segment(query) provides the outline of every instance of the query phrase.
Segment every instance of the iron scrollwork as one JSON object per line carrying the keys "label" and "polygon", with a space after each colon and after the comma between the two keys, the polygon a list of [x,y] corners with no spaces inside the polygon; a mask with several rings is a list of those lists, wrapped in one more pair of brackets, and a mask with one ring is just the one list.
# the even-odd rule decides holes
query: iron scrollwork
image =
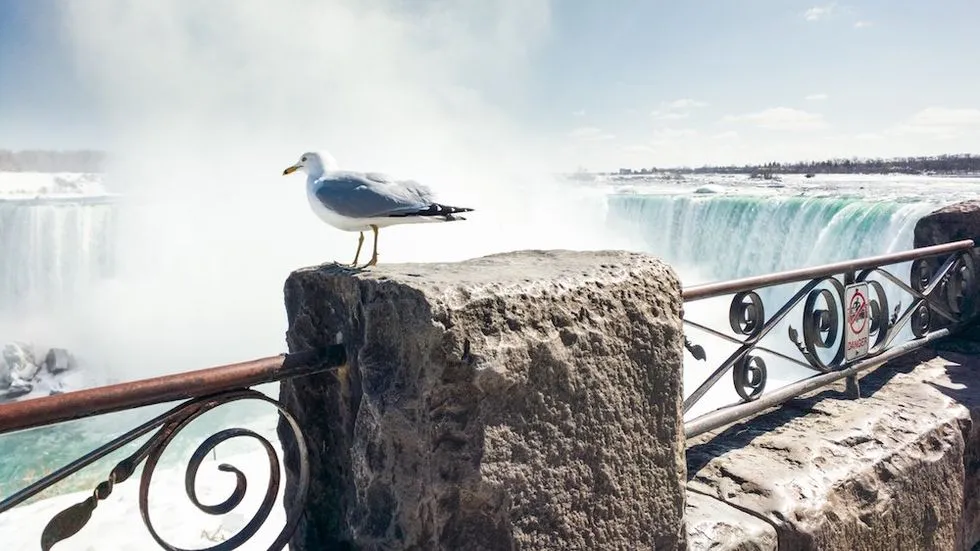
{"label": "iron scrollwork", "polygon": [[[218,406],[240,400],[252,399],[264,401],[275,406],[288,423],[299,454],[299,475],[296,492],[291,503],[285,505],[288,510],[298,510],[305,502],[309,486],[309,470],[306,442],[300,426],[283,405],[257,391],[247,389],[225,392],[188,401],[152,421],[116,440],[132,441],[156,427],[160,428],[136,452],[119,462],[111,471],[106,480],[98,484],[91,496],[61,512],[49,521],[42,534],[41,548],[48,551],[57,543],[75,534],[86,525],[99,502],[110,495],[115,485],[124,482],[134,474],[140,463],[146,462],[140,478],[139,508],[143,522],[153,538],[162,548],[172,551],[183,551],[183,549],[170,544],[159,535],[150,517],[148,504],[150,483],[161,456],[173,439],[196,418]],[[218,470],[233,474],[236,479],[235,487],[230,496],[220,503],[209,505],[201,503],[197,495],[195,484],[202,462],[220,443],[235,438],[251,438],[257,440],[266,452],[270,473],[266,492],[257,511],[240,531],[218,544],[204,549],[216,551],[227,551],[237,548],[254,536],[271,512],[280,486],[280,462],[272,443],[263,436],[251,430],[242,428],[230,428],[218,432],[204,440],[193,453],[185,472],[185,492],[196,508],[210,515],[225,515],[240,505],[246,493],[247,479],[243,472],[230,464],[219,464]],[[278,550],[284,548],[296,527],[300,515],[287,515],[286,524],[269,548]]]}
{"label": "iron scrollwork", "polygon": [[958,255],[942,283],[942,295],[946,301],[946,305],[953,314],[960,317],[971,314],[975,305],[976,283],[975,279],[976,269],[974,259],[972,255],[966,253]]}
{"label": "iron scrollwork", "polygon": [[[842,311],[844,296],[844,286],[835,278],[824,278],[820,283],[829,283],[833,290],[827,289],[816,289],[810,292],[805,302],[802,322],[803,326],[803,341],[805,349],[804,356],[811,366],[821,371],[826,372],[840,365],[844,357],[844,351],[843,342],[834,352],[834,357],[827,363],[820,357],[819,350],[830,350],[838,340],[843,320]],[[819,306],[822,299],[824,306]]]}
{"label": "iron scrollwork", "polygon": [[734,366],[733,375],[736,390],[743,401],[747,402],[755,400],[764,392],[767,380],[767,367],[764,361],[761,357],[752,355],[746,355]]}
{"label": "iron scrollwork", "polygon": [[757,336],[763,329],[765,322],[765,309],[761,297],[754,291],[736,293],[733,298],[729,310],[729,323],[734,332],[749,338]]}
{"label": "iron scrollwork", "polygon": [[[759,294],[753,291],[736,293],[731,302],[729,310],[729,324],[733,331],[749,339],[757,337],[765,327],[765,309],[763,301]],[[758,398],[764,390],[767,378],[767,367],[761,357],[749,355],[745,355],[734,364],[732,374],[734,387],[741,398],[745,401],[751,401]]]}
{"label": "iron scrollwork", "polygon": [[[729,307],[729,324],[737,339],[685,318],[685,323],[740,346],[684,402],[684,412],[688,411],[727,370],[731,368],[736,391],[744,403],[754,401],[764,392],[767,376],[767,364],[755,352],[765,352],[801,366],[825,373],[843,368],[857,359],[847,359],[847,340],[843,334],[850,315],[867,316],[868,348],[861,357],[873,357],[885,351],[906,324],[915,338],[921,339],[933,330],[938,318],[952,324],[960,323],[976,314],[978,286],[974,252],[964,249],[940,258],[922,257],[912,260],[908,284],[879,266],[852,272],[827,273],[812,279],[787,300],[779,310],[768,319],[762,299],[754,289],[735,292]],[[761,346],[760,341],[794,308],[803,302],[802,334],[792,325],[788,325],[788,336],[803,357],[803,361]],[[901,300],[892,308],[884,286],[871,276],[880,276],[913,297],[903,312]],[[847,289],[844,282],[865,283],[868,287],[867,304],[845,304]],[[707,298],[715,295],[704,293],[697,298]],[[687,349],[693,346],[686,340]]]}

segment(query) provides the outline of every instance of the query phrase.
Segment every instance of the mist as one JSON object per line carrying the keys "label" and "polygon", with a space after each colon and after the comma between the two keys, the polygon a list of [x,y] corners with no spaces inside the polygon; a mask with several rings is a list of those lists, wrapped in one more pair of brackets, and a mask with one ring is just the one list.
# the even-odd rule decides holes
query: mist
{"label": "mist", "polygon": [[[548,40],[551,13],[548,0],[402,2],[377,0],[259,2],[241,1],[139,3],[110,0],[64,4],[64,24],[79,73],[105,116],[110,157],[105,186],[124,195],[118,228],[120,266],[116,277],[88,293],[59,320],[59,339],[124,380],[282,353],[286,323],[281,290],[290,271],[300,267],[353,259],[358,235],[327,227],[312,214],[305,198],[304,175],[282,176],[282,170],[307,150],[328,150],[344,169],[378,171],[427,183],[443,203],[476,208],[463,223],[414,225],[382,229],[379,243],[380,263],[452,261],[515,249],[550,248],[594,249],[625,246],[605,230],[605,205],[599,192],[574,191],[549,176],[550,147],[530,123],[511,116],[509,106],[520,105],[535,51]],[[370,255],[368,238],[361,262]]]}

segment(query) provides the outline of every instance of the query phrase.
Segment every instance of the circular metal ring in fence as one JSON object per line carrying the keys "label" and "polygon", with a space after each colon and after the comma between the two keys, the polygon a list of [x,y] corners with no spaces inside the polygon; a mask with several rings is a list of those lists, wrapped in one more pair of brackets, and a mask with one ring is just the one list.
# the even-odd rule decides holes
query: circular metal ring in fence
{"label": "circular metal ring in fence", "polygon": [[910,322],[910,328],[913,334],[916,338],[920,338],[927,334],[930,327],[931,311],[927,303],[926,304],[923,300],[915,309],[912,314]]}
{"label": "circular metal ring in fence", "polygon": [[922,292],[928,285],[935,271],[932,260],[928,258],[919,258],[912,262],[910,269],[910,285],[916,292]]}
{"label": "circular metal ring in fence", "polygon": [[951,312],[960,317],[972,311],[975,279],[975,268],[973,258],[969,253],[961,254],[951,269],[949,277],[944,286],[944,292],[947,304]]}
{"label": "circular metal ring in fence", "polygon": [[760,296],[754,291],[735,293],[730,306],[729,319],[731,328],[735,333],[750,337],[756,336],[762,330],[765,319],[764,305]]}
{"label": "circular metal ring in fence", "polygon": [[767,367],[764,361],[759,356],[746,355],[735,364],[733,371],[733,379],[735,388],[740,397],[747,402],[756,400],[763,392],[767,381]]}
{"label": "circular metal ring in fence", "polygon": [[[809,293],[804,307],[803,318],[803,332],[804,342],[808,355],[807,360],[815,367],[823,371],[839,366],[844,358],[844,340],[840,339],[835,355],[830,362],[825,362],[818,356],[818,349],[828,349],[832,348],[842,330],[843,319],[838,301],[843,304],[844,286],[835,278],[831,277],[823,280],[832,285],[833,291],[826,289],[815,289]],[[819,308],[818,304],[822,299],[825,304],[826,308]]]}

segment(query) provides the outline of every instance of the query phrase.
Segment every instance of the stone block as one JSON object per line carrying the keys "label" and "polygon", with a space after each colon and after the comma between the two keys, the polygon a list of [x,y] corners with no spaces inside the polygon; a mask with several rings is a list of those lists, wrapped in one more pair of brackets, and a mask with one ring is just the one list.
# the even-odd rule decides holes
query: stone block
{"label": "stone block", "polygon": [[[447,264],[383,265],[361,273],[330,264],[291,273],[285,286],[290,351],[341,343],[347,348],[348,365],[334,372],[283,382],[280,397],[304,426],[311,447],[312,485],[308,505],[291,544],[293,551],[332,549],[556,549],[685,549],[685,470],[681,405],[682,341],[680,284],[672,269],[652,257],[623,252],[524,251]],[[287,495],[294,491],[296,456],[286,437]]]}
{"label": "stone block", "polygon": [[770,523],[751,514],[736,508],[716,498],[689,491],[687,496],[686,522],[689,551],[777,551],[778,544],[776,531]]}

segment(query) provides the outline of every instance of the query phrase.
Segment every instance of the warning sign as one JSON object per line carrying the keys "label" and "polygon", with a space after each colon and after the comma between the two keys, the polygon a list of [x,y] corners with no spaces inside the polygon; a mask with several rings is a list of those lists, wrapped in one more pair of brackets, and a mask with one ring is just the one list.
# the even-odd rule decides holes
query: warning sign
{"label": "warning sign", "polygon": [[869,303],[869,287],[866,282],[853,284],[846,287],[844,295],[845,315],[845,358],[849,361],[859,358],[867,354],[869,345],[870,322],[869,317],[870,310]]}

